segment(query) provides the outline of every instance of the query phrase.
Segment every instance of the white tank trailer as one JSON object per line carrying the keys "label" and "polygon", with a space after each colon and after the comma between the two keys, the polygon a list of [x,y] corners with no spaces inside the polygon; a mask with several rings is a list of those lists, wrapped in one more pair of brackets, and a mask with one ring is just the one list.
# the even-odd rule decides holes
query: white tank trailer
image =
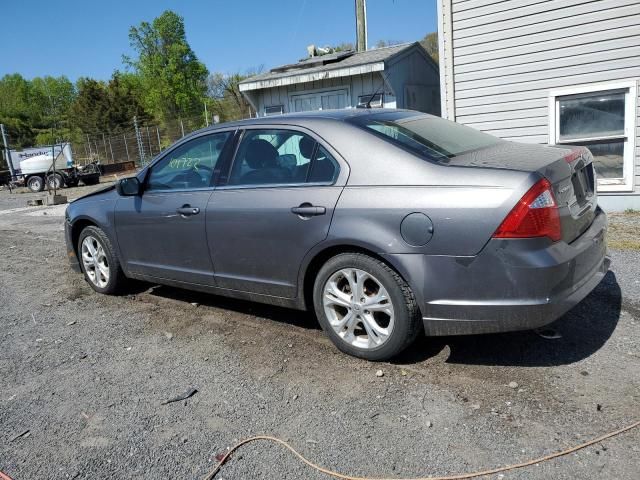
{"label": "white tank trailer", "polygon": [[[59,145],[26,149],[22,151],[11,151],[11,159],[17,174],[19,184],[26,185],[32,192],[40,192],[48,185],[50,189],[59,189],[65,186],[70,187],[77,186],[80,181],[86,185],[98,184],[100,175],[100,170],[96,164],[90,164],[83,167],[74,166],[72,154],[71,145],[67,143]],[[55,155],[55,173],[53,166]]]}

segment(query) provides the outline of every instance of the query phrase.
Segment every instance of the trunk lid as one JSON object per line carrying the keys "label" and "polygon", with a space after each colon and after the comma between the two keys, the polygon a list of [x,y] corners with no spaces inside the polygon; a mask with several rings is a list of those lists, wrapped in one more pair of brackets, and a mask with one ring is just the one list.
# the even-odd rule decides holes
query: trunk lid
{"label": "trunk lid", "polygon": [[538,173],[551,182],[559,210],[562,232],[562,239],[569,244],[586,231],[594,220],[597,203],[593,158],[589,150],[583,147],[567,146],[546,146],[522,144],[511,142],[501,142],[493,146],[465,153],[440,162],[452,166],[503,169]]}

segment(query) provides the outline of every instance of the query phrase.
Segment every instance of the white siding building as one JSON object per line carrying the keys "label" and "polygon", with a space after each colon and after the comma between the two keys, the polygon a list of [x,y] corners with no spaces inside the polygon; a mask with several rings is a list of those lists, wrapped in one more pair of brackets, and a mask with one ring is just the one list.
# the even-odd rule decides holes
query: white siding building
{"label": "white siding building", "polygon": [[509,140],[531,143],[585,145],[595,156],[600,204],[607,210],[640,209],[640,119],[638,82],[640,78],[640,0],[438,0],[442,113],[444,117]]}
{"label": "white siding building", "polygon": [[440,115],[440,92],[438,67],[418,42],[358,52],[349,51],[313,57],[294,64],[277,67],[268,72],[249,78],[240,83],[240,90],[260,116],[321,109],[354,108],[360,103],[366,103],[374,93],[378,93],[371,103],[372,107],[406,108]]}

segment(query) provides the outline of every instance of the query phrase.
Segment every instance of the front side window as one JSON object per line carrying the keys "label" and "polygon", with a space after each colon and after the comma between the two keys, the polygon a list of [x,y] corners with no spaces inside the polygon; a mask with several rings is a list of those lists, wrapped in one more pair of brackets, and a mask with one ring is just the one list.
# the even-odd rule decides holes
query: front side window
{"label": "front side window", "polygon": [[601,191],[631,189],[633,176],[633,154],[635,142],[635,85],[631,84],[627,87],[612,84],[611,87],[623,88],[600,89],[595,90],[591,87],[570,89],[552,93],[551,111],[553,131],[549,132],[551,143],[578,145],[587,147],[593,155],[595,168],[598,178],[598,186]]}
{"label": "front side window", "polygon": [[226,143],[231,134],[227,132],[200,137],[185,143],[171,152],[151,168],[146,185],[146,190],[177,190],[205,188],[210,186],[216,166]]}
{"label": "front side window", "polygon": [[[228,183],[231,186],[285,185],[305,183],[330,183],[334,180],[338,170],[336,161],[311,137],[301,132],[290,130],[268,129],[270,130],[247,130],[244,134],[237,151]],[[330,167],[332,172],[327,173]]]}

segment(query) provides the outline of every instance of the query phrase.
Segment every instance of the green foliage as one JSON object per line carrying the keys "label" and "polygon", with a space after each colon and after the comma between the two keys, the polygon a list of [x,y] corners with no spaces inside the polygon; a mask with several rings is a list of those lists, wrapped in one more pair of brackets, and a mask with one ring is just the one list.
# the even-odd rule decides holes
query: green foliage
{"label": "green foliage", "polygon": [[134,75],[121,73],[116,71],[108,83],[88,78],[82,78],[78,80],[77,85],[78,94],[76,100],[71,106],[71,115],[73,119],[73,125],[84,132],[91,134],[100,133],[112,134],[133,129],[132,119],[136,115],[141,124],[149,122],[150,117],[145,111],[141,104],[142,90],[139,79]]}
{"label": "green foliage", "polygon": [[0,79],[0,122],[6,125],[12,147],[20,148],[50,142],[52,126],[63,130],[68,128],[68,114],[69,108],[75,98],[76,93],[74,85],[65,77],[37,77],[30,81],[25,79],[20,74],[10,74]]}
{"label": "green foliage", "polygon": [[124,58],[125,63],[139,76],[143,94],[142,100],[145,108],[155,116],[163,120],[188,115],[201,110],[202,103],[207,87],[206,83],[208,72],[204,64],[199,61],[186,40],[183,18],[171,11],[166,11],[151,23],[143,22],[138,26],[130,28],[129,37],[131,46],[139,54],[137,58]]}
{"label": "green foliage", "polygon": [[406,42],[404,42],[399,40],[380,40],[375,44],[374,48],[382,48],[401,44]]}
{"label": "green foliage", "polygon": [[207,103],[208,108],[212,115],[219,115],[221,122],[247,118],[252,112],[250,105],[244,96],[240,91],[239,84],[244,79],[257,74],[260,70],[256,70],[243,74],[223,74],[219,72],[212,73],[209,77],[208,82],[208,92],[209,98]]}
{"label": "green foliage", "polygon": [[431,32],[426,35],[420,43],[424,47],[427,52],[436,63],[439,63],[439,53],[438,36],[437,32]]}
{"label": "green foliage", "polygon": [[352,42],[342,42],[332,49],[336,52],[347,51],[354,50],[355,48]]}

